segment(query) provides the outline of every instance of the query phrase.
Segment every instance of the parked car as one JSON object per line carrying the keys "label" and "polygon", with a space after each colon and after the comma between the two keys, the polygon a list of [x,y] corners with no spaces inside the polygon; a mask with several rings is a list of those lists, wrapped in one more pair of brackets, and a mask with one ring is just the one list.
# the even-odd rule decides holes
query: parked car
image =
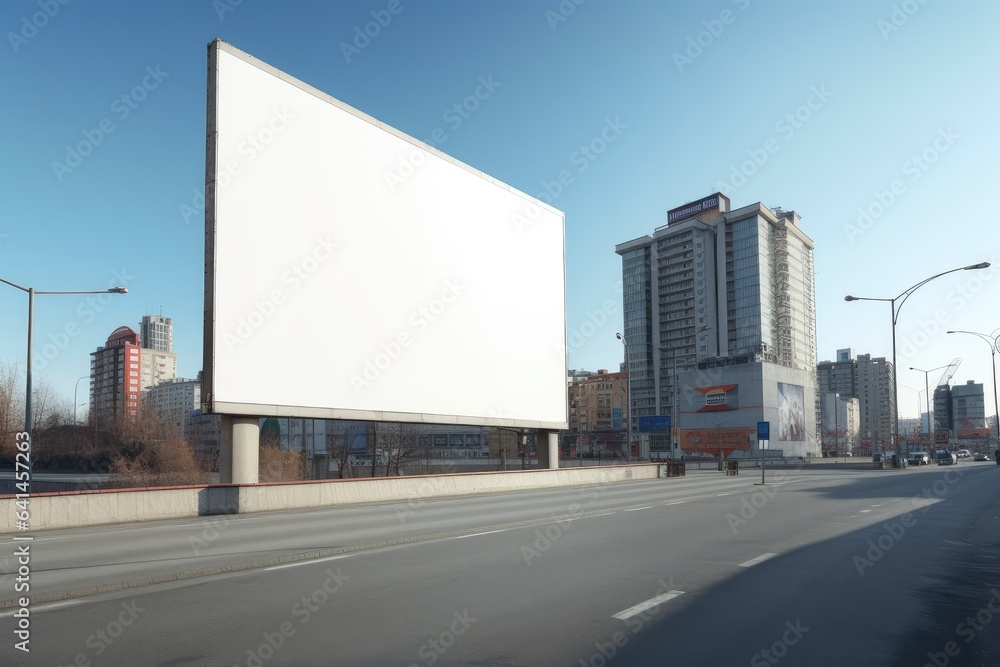
{"label": "parked car", "polygon": [[968,459],[972,457],[970,450],[966,449],[959,449],[956,453],[957,459]]}
{"label": "parked car", "polygon": [[937,451],[937,465],[949,465],[958,463],[958,458],[955,452],[945,450]]}
{"label": "parked car", "polygon": [[911,465],[927,465],[930,461],[930,456],[928,452],[919,451],[921,452],[911,452],[908,457],[908,463]]}
{"label": "parked car", "polygon": [[981,452],[974,454],[974,461],[989,461],[991,460],[988,454]]}

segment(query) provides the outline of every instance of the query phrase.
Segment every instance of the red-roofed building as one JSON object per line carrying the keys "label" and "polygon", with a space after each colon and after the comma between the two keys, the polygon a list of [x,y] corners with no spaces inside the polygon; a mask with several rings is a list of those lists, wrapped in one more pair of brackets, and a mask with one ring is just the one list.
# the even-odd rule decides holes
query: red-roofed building
{"label": "red-roofed building", "polygon": [[90,417],[93,423],[108,423],[124,417],[134,420],[138,418],[140,403],[140,343],[139,334],[129,327],[123,326],[115,330],[108,338],[105,345],[91,354],[91,379],[90,400],[91,406]]}

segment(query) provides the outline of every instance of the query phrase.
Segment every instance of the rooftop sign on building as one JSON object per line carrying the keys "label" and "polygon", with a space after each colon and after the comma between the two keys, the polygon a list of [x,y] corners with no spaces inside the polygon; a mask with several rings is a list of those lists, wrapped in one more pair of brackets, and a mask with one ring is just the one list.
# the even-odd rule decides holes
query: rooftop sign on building
{"label": "rooftop sign on building", "polygon": [[668,225],[697,215],[701,213],[715,209],[721,212],[728,212],[729,208],[729,199],[720,193],[716,193],[697,201],[692,202],[670,210],[667,214],[667,221]]}

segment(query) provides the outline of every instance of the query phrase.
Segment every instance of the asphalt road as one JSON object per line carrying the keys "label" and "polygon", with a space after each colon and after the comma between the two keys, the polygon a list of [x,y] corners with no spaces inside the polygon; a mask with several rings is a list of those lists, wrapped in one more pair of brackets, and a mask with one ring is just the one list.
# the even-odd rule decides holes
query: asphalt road
{"label": "asphalt road", "polygon": [[[390,505],[233,517],[199,556],[194,554],[189,537],[204,538],[207,521],[41,533],[32,544],[32,583],[46,586],[48,595],[113,579],[133,581],[157,571],[180,573],[203,569],[205,576],[31,605],[31,654],[16,651],[12,630],[3,632],[2,665],[498,665],[989,665],[1000,663],[1000,466],[965,462],[958,466],[885,471],[805,470],[768,473],[771,484],[758,487],[758,474],[727,478],[718,473],[610,486],[417,502],[402,507]],[[226,573],[217,570],[254,561],[276,564]],[[303,548],[327,555],[294,561]],[[9,609],[1,617],[9,629],[18,621]]]}

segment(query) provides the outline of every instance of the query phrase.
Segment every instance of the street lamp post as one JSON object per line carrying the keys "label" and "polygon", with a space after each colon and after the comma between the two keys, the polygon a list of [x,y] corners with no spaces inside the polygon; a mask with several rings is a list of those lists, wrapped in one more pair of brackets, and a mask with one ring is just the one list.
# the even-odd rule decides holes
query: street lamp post
{"label": "street lamp post", "polygon": [[927,412],[928,438],[929,442],[933,442],[933,435],[934,431],[931,406],[931,396],[929,392],[929,385],[928,376],[930,372],[943,369],[948,367],[947,365],[931,369],[925,370],[914,367],[910,367],[910,369],[925,373],[925,393]]}
{"label": "street lamp post", "polygon": [[[670,457],[672,461],[679,449],[680,436],[680,432],[678,420],[679,412],[678,402],[679,402],[677,365],[676,364],[676,347],[671,348],[661,347],[661,352],[665,351],[669,352],[671,360],[671,424],[670,447]],[[693,333],[697,336],[709,330],[709,325],[703,325]],[[677,435],[676,440],[674,436],[675,432]]]}
{"label": "street lamp post", "polygon": [[76,382],[74,392],[74,426],[78,426],[77,409],[81,404],[78,403],[78,390],[80,381],[85,379],[89,379],[89,376],[81,376]]}
{"label": "street lamp post", "polygon": [[948,331],[947,334],[962,333],[976,336],[987,342],[990,346],[993,375],[994,395],[994,406],[996,419],[997,447],[1000,448],[1000,405],[997,401],[997,381],[995,357],[1000,348],[1000,328],[989,335],[979,333],[970,331]]}
{"label": "street lamp post", "polygon": [[860,300],[889,302],[891,306],[891,320],[893,367],[893,390],[894,408],[893,445],[898,461],[901,454],[900,446],[898,440],[899,417],[898,402],[898,396],[896,338],[895,330],[899,312],[906,299],[922,286],[935,279],[954,272],[965,270],[973,270],[984,269],[990,266],[990,262],[981,262],[976,264],[966,266],[939,273],[923,280],[907,289],[894,298],[882,298],[860,297],[849,295],[845,296],[845,301],[856,301]]}
{"label": "street lamp post", "polygon": [[25,422],[24,431],[27,435],[29,446],[28,450],[30,459],[30,445],[33,426],[32,407],[32,372],[33,340],[33,321],[34,299],[35,295],[77,295],[110,293],[115,294],[124,294],[128,292],[127,288],[120,286],[97,291],[38,291],[33,288],[25,287],[1,278],[1,282],[27,293],[28,297],[28,330],[26,371]]}
{"label": "street lamp post", "polygon": [[632,411],[631,390],[631,373],[629,351],[627,343],[624,337],[621,333],[616,333],[616,337],[622,342],[624,349],[626,371],[627,403],[628,403],[627,410],[626,446],[627,452],[627,462],[631,463],[631,453],[632,427],[633,423],[631,411]]}

